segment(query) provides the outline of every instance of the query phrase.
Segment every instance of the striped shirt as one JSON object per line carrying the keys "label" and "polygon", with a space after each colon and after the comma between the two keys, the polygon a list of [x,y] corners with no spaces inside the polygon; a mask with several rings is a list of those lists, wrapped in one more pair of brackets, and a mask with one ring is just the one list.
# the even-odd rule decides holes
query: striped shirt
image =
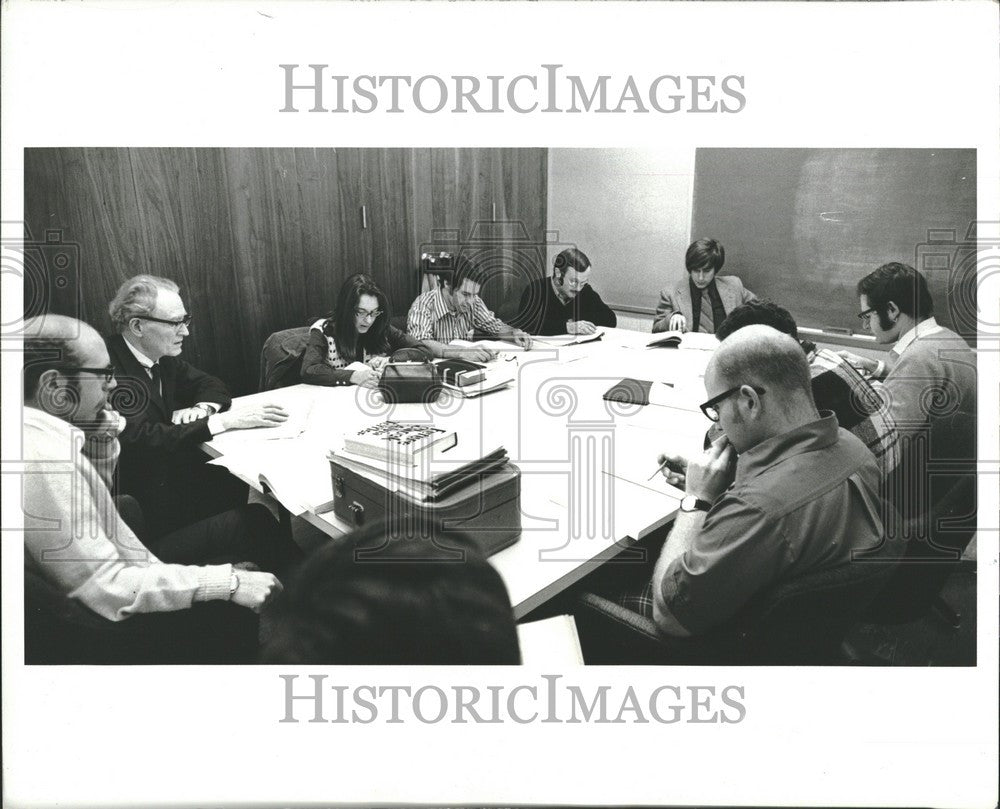
{"label": "striped shirt", "polygon": [[456,339],[470,340],[476,330],[494,335],[509,331],[510,327],[498,319],[486,306],[478,295],[474,297],[470,312],[450,311],[439,289],[435,289],[417,296],[409,311],[407,321],[407,331],[410,336],[418,340],[430,339],[442,342],[449,342]]}

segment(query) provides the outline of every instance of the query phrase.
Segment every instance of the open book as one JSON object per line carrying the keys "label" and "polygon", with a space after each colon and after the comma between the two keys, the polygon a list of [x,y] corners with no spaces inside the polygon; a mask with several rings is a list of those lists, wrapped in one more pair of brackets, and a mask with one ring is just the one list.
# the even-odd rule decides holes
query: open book
{"label": "open book", "polygon": [[543,345],[561,347],[588,343],[602,340],[604,333],[602,330],[593,334],[587,335],[572,334],[532,336],[532,340]]}

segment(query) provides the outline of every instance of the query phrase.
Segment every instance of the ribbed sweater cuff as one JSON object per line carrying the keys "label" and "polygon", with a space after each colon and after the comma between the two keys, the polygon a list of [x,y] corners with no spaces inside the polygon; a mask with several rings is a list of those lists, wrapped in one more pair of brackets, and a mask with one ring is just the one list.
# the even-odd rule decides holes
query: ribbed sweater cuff
{"label": "ribbed sweater cuff", "polygon": [[232,567],[229,563],[224,565],[214,565],[199,567],[198,586],[194,597],[194,601],[229,600]]}

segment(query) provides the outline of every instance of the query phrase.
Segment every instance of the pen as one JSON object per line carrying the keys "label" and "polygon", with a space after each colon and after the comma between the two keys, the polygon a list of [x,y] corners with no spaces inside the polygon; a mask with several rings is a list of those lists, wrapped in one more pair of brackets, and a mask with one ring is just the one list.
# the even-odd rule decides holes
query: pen
{"label": "pen", "polygon": [[651,480],[665,468],[667,467],[669,462],[666,459],[650,476],[647,480],[647,482]]}

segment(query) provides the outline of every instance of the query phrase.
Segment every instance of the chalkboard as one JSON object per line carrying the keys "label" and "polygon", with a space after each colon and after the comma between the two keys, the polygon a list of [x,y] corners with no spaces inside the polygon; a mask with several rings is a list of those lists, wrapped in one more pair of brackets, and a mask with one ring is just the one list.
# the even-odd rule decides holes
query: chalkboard
{"label": "chalkboard", "polygon": [[974,343],[976,331],[975,240],[976,204],[976,153],[974,149],[762,149],[703,148],[696,151],[691,239],[713,236],[727,249],[724,273],[738,275],[747,288],[788,308],[801,326],[865,332],[855,316],[859,310],[856,282],[883,263],[897,260],[920,269],[930,284],[937,320]]}

